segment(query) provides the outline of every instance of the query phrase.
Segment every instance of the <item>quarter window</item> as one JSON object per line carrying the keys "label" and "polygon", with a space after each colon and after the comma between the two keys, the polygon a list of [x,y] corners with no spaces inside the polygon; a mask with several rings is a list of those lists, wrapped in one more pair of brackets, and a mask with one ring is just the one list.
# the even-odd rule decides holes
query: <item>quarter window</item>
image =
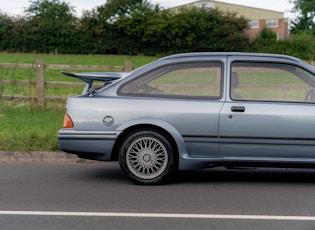
{"label": "quarter window", "polygon": [[212,63],[206,62],[204,63],[191,63],[177,64],[164,66],[123,85],[119,92],[120,94],[138,96],[162,97],[183,98],[190,98],[219,99],[221,96],[222,67],[220,62],[214,62]]}
{"label": "quarter window", "polygon": [[233,100],[265,101],[299,102],[315,102],[315,76],[301,68],[294,65],[279,63],[257,63],[235,62],[232,65],[230,94]]}

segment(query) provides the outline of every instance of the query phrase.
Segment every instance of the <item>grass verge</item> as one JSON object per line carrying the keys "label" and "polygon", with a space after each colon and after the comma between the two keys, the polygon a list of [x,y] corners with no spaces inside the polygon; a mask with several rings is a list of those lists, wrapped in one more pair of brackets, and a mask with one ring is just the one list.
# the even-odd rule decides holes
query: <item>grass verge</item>
{"label": "grass verge", "polygon": [[0,135],[0,151],[58,151],[57,131],[61,128],[65,109],[63,104],[48,103],[45,108],[40,108],[35,106],[28,102],[14,102],[0,101],[0,128],[1,126]]}

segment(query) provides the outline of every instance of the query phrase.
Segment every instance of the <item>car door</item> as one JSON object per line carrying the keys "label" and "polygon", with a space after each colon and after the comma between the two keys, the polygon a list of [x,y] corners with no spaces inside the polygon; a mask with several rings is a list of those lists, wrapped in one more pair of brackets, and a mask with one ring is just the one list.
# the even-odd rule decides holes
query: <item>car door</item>
{"label": "car door", "polygon": [[312,99],[314,90],[314,73],[309,70],[303,65],[289,61],[268,59],[268,58],[257,61],[247,60],[237,60],[237,58],[230,58],[229,63],[229,78],[228,96],[220,114],[219,133],[220,152],[226,161],[285,162],[308,162],[315,161],[315,105]]}

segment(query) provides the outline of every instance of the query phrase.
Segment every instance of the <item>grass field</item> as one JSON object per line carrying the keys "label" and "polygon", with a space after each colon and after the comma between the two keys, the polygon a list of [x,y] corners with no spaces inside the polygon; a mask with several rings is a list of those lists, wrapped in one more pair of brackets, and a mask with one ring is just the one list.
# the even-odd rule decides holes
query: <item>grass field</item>
{"label": "grass field", "polygon": [[[0,151],[58,151],[57,132],[62,126],[63,118],[65,110],[65,104],[59,103],[46,103],[45,108],[40,108],[27,101],[14,101],[10,102],[0,99]],[[35,71],[28,69],[6,68],[1,67],[1,63],[32,64],[36,58],[43,58],[45,64],[83,65],[118,66],[123,66],[126,61],[131,61],[134,67],[139,67],[159,58],[157,57],[132,56],[96,55],[64,55],[20,54],[14,54],[0,53],[0,80],[4,79],[9,80],[26,80],[35,81]],[[36,93],[35,86],[9,85],[0,84],[0,95],[34,96]],[[45,90],[45,96],[57,96],[66,98],[71,95],[79,94],[83,88],[81,87],[47,87]],[[45,70],[45,81],[76,81],[76,79],[62,75],[59,70]]]}
{"label": "grass field", "polygon": [[0,138],[1,142],[0,147],[0,151],[57,151],[58,147],[56,135],[59,128],[61,128],[64,114],[64,106],[60,104],[50,104],[43,108],[39,108],[28,102],[14,102],[0,101],[0,125],[1,129],[0,134]]}
{"label": "grass field", "polygon": [[109,55],[60,55],[38,54],[20,54],[0,53],[0,63],[25,63],[32,64],[35,59],[44,59],[46,64],[53,64],[76,65],[88,65],[111,66],[120,66],[124,65],[125,61],[131,61],[134,65],[138,67],[148,63],[154,60],[158,59],[158,57],[138,56]]}

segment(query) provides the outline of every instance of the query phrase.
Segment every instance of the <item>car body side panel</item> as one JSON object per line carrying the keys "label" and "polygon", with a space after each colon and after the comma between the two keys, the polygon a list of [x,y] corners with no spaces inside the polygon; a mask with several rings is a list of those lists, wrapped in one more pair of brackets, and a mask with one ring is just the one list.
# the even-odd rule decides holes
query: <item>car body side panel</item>
{"label": "car body side panel", "polygon": [[[100,98],[80,97],[82,98],[70,98],[67,107],[67,112],[70,116],[74,124],[73,134],[76,134],[74,139],[68,138],[68,134],[61,130],[59,133],[59,139],[61,139],[61,149],[70,152],[75,139],[79,142],[83,132],[84,134],[92,130],[100,134],[98,137],[102,137],[107,146],[103,146],[104,143],[95,144],[96,140],[93,138],[94,145],[89,144],[89,148],[78,145],[77,153],[80,149],[95,153],[99,152],[108,155],[108,151],[112,148],[113,144],[111,141],[114,137],[128,128],[137,125],[146,124],[155,125],[167,131],[173,138],[176,141],[179,152],[180,158],[212,158],[219,159],[218,134],[218,119],[219,113],[223,105],[223,101],[172,99],[136,98],[123,97],[111,98],[104,97]],[[103,119],[109,116],[115,120],[111,127],[104,126]],[[113,136],[104,135],[104,133],[113,133]],[[182,166],[186,168],[189,166]]]}
{"label": "car body side panel", "polygon": [[[220,125],[220,152],[225,159],[238,158],[243,160],[247,158],[252,159],[259,158],[268,160],[277,159],[289,160],[294,158],[309,159],[315,160],[315,106],[310,104],[297,103],[293,106],[289,103],[269,103],[257,102],[253,103],[249,102],[227,102],[221,112]],[[231,112],[231,106],[241,106],[245,107],[245,112]]]}
{"label": "car body side panel", "polygon": [[164,121],[157,118],[144,117],[142,118],[137,118],[126,122],[116,129],[119,130],[125,130],[131,127],[139,125],[145,125],[147,124],[156,126],[161,128],[168,132],[171,135],[175,142],[178,150],[179,156],[179,169],[184,170],[192,169],[205,168],[209,166],[209,162],[222,162],[222,158],[218,154],[218,138],[210,138],[194,137],[190,139],[181,135],[172,125]]}

